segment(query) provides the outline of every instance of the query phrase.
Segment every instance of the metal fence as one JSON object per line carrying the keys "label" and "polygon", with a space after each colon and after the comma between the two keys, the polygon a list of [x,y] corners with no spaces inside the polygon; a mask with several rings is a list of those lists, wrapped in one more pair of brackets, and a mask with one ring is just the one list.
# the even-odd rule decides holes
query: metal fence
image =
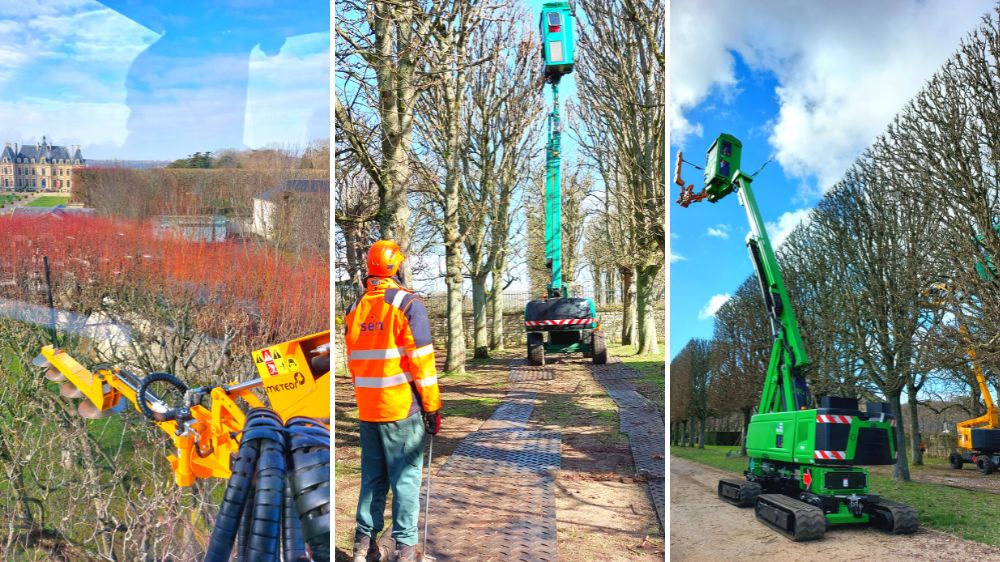
{"label": "metal fence", "polygon": [[[523,311],[527,302],[543,297],[527,291],[510,291],[502,293],[501,299],[503,312],[507,313]],[[362,294],[362,289],[354,285],[343,284],[336,287],[337,300],[336,309],[341,316]],[[429,312],[433,314],[437,313],[444,314],[447,309],[447,294],[443,293],[425,294],[418,293],[423,300]],[[610,309],[608,310],[620,309],[622,303],[619,295],[603,295],[604,299],[596,299],[595,304],[598,310]],[[590,289],[575,288],[572,296],[595,299],[594,291]],[[472,300],[470,291],[466,291],[463,295],[463,309],[467,315],[472,313]],[[658,307],[662,308],[661,302]]]}

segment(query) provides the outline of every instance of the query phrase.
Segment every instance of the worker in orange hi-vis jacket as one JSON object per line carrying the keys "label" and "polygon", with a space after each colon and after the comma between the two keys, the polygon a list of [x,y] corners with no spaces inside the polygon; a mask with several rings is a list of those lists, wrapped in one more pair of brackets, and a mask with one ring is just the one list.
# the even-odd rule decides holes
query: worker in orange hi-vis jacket
{"label": "worker in orange hi-vis jacket", "polygon": [[422,301],[394,278],[404,257],[398,245],[392,241],[380,240],[369,251],[365,294],[349,308],[346,318],[345,344],[348,367],[353,381],[360,422],[361,461],[362,482],[356,517],[356,529],[353,553],[355,562],[372,562],[380,559],[376,539],[384,525],[383,516],[388,489],[392,488],[392,536],[396,541],[399,562],[416,562],[416,546],[418,539],[419,498],[426,433],[437,434],[441,423],[441,405],[428,314]]}

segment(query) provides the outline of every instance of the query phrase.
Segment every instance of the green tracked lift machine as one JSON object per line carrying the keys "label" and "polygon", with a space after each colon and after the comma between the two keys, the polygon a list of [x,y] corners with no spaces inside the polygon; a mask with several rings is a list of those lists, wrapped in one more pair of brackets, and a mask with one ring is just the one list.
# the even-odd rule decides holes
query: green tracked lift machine
{"label": "green tracked lift machine", "polygon": [[680,179],[682,154],[678,154],[675,182],[681,186],[680,206],[707,199],[713,203],[736,191],[752,228],[746,241],[761,288],[773,334],[773,347],[757,414],[751,418],[747,436],[748,467],[743,480],[724,479],[718,482],[718,496],[739,507],[754,507],[757,519],[795,541],[820,539],[830,525],[869,524],[895,534],[913,533],[917,527],[917,512],[913,507],[883,499],[869,492],[868,469],[853,465],[887,465],[895,463],[894,419],[887,403],[869,403],[862,413],[857,399],[823,396],[815,408],[803,373],[810,363],[779,268],[751,187],[752,177],[739,170],[742,145],[733,135],[721,134],[708,150],[704,189],[697,194]]}
{"label": "green tracked lift machine", "polygon": [[566,353],[581,352],[596,364],[606,364],[607,356],[604,333],[599,324],[593,302],[590,298],[570,296],[568,287],[562,282],[561,159],[561,131],[559,93],[559,80],[573,71],[574,57],[572,15],[568,1],[544,3],[540,20],[540,30],[546,82],[551,85],[553,108],[548,117],[548,136],[546,146],[545,218],[546,266],[551,275],[544,298],[528,301],[524,311],[528,362],[533,365],[544,365],[546,353]]}

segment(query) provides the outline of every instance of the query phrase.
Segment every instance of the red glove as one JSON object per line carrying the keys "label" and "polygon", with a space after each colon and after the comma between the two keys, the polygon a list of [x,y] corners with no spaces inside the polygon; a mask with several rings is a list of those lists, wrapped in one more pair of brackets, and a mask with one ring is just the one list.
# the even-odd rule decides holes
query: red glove
{"label": "red glove", "polygon": [[432,412],[429,412],[424,415],[424,419],[425,427],[428,433],[435,435],[440,431],[441,425],[441,419],[440,410]]}

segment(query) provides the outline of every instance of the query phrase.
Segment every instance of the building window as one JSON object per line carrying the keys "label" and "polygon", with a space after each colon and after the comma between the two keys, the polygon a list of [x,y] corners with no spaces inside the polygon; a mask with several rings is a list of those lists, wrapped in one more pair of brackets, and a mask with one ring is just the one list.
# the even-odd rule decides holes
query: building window
{"label": "building window", "polygon": [[71,182],[72,181],[68,180],[66,182],[66,187],[69,188],[71,187]]}

